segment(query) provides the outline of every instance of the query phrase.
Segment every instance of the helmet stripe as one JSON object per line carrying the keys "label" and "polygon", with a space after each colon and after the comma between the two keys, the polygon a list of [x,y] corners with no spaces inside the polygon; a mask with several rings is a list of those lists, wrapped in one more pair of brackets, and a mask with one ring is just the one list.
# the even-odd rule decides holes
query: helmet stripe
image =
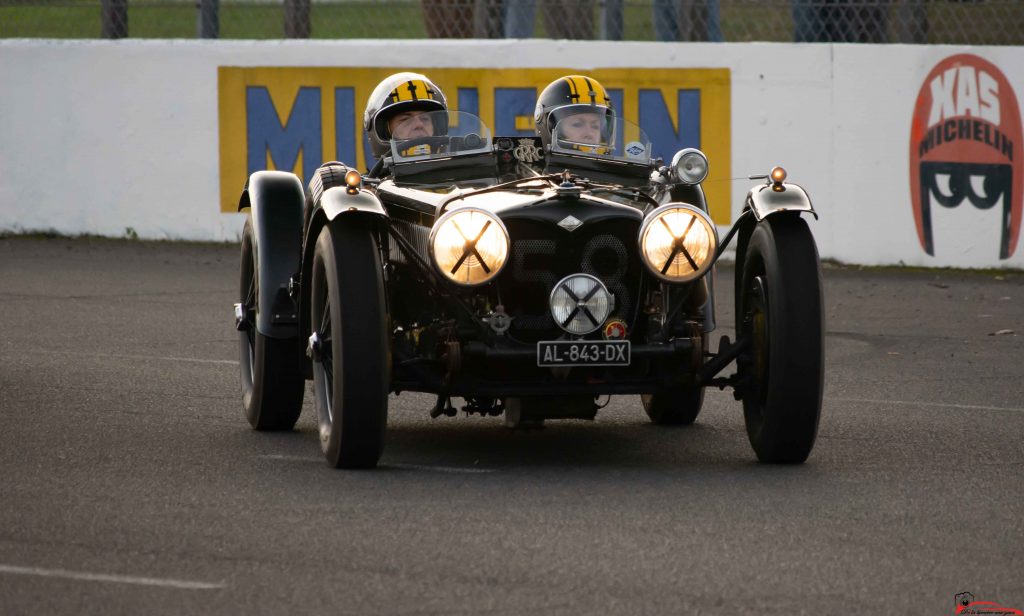
{"label": "helmet stripe", "polygon": [[424,100],[437,100],[436,91],[425,82],[417,79],[404,82],[393,90],[390,97],[395,102],[415,101]]}
{"label": "helmet stripe", "polygon": [[584,77],[584,80],[588,88],[588,92],[591,93],[591,101],[593,104],[604,105],[608,105],[609,101],[608,96],[602,85],[595,81],[591,81],[588,77]]}
{"label": "helmet stripe", "polygon": [[[570,89],[570,98],[574,103],[581,104],[589,103],[595,105],[610,106],[610,100],[605,90],[601,84],[584,76],[571,75],[564,78]],[[585,99],[589,97],[589,101]]]}
{"label": "helmet stripe", "polygon": [[587,90],[590,96],[590,100],[591,104],[599,104],[596,98],[597,92],[596,94],[595,89],[588,78],[583,77]]}
{"label": "helmet stripe", "polygon": [[569,76],[564,78],[569,87],[570,95],[570,100],[575,103],[580,103],[580,97],[579,90],[576,83],[574,78],[571,76]]}

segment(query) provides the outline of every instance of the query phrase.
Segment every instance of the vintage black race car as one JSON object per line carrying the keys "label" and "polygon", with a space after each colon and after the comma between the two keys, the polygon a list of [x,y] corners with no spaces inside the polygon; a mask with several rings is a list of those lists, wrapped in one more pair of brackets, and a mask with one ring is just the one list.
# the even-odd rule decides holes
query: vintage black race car
{"label": "vintage black race car", "polygon": [[[814,213],[807,194],[777,167],[749,192],[742,213],[721,243],[701,189],[709,163],[700,150],[680,150],[668,166],[650,156],[650,141],[637,126],[618,119],[613,143],[590,144],[556,141],[544,149],[536,139],[494,137],[479,118],[451,112],[448,134],[392,143],[391,154],[366,176],[336,161],[322,165],[305,190],[297,175],[276,171],[257,171],[248,180],[238,208],[250,211],[242,236],[240,300],[235,306],[244,406],[250,424],[258,430],[291,430],[299,415],[307,378],[313,381],[321,446],[331,466],[373,467],[383,452],[390,392],[419,391],[438,395],[433,417],[456,414],[451,399],[462,398],[464,412],[504,416],[508,426],[525,426],[556,418],[594,418],[599,396],[639,393],[645,411],[655,424],[690,424],[697,418],[707,386],[731,387],[742,402],[749,439],[760,461],[802,463],[813,448],[820,416],[823,380],[822,282],[816,245],[802,213]],[[711,272],[723,248],[736,237],[736,338],[722,337],[716,352],[708,345],[715,321]],[[735,361],[734,374],[720,374]]]}

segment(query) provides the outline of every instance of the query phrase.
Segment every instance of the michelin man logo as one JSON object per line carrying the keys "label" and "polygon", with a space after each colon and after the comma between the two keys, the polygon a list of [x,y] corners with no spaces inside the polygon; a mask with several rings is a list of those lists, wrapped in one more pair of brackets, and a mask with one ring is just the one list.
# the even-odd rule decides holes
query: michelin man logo
{"label": "michelin man logo", "polygon": [[1007,259],[1014,254],[1020,232],[1024,163],[1021,150],[1021,121],[1019,109],[1012,87],[998,68],[984,59],[968,54],[958,54],[945,59],[932,69],[919,91],[912,123],[910,146],[910,178],[914,216],[920,243],[926,254],[952,259],[954,265],[971,266],[989,259],[997,252],[1000,259]]}

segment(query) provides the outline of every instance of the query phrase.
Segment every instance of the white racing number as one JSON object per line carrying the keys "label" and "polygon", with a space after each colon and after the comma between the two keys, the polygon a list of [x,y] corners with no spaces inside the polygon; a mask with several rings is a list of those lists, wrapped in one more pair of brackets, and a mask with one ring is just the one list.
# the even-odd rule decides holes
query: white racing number
{"label": "white racing number", "polygon": [[[599,278],[616,298],[616,312],[621,315],[630,315],[632,307],[631,297],[624,282],[624,278],[628,270],[629,262],[628,251],[620,239],[613,235],[607,234],[595,236],[587,243],[584,249],[581,264],[583,272]],[[609,251],[615,255],[614,268],[602,267],[600,273],[596,266],[599,258],[603,265],[607,262],[606,255]]]}

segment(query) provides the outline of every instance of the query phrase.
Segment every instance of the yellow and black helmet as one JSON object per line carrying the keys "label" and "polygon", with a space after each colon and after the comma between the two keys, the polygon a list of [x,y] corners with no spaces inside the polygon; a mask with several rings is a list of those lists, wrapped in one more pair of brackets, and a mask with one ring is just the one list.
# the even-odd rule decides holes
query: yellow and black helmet
{"label": "yellow and black helmet", "polygon": [[[363,127],[370,142],[373,155],[379,159],[390,150],[389,140],[391,136],[388,129],[388,120],[398,113],[412,110],[439,111],[447,110],[446,98],[439,87],[421,73],[403,72],[391,75],[380,82],[370,95],[364,114]],[[435,126],[435,134],[445,134],[447,130],[447,118],[443,118],[444,127]]]}
{"label": "yellow and black helmet", "polygon": [[605,143],[611,143],[614,127],[614,111],[611,100],[605,88],[596,80],[590,77],[579,75],[567,75],[552,82],[541,92],[536,105],[534,118],[537,133],[546,149],[550,143],[552,133],[559,121],[576,114],[585,113],[596,113],[601,115],[603,119],[602,137]]}

